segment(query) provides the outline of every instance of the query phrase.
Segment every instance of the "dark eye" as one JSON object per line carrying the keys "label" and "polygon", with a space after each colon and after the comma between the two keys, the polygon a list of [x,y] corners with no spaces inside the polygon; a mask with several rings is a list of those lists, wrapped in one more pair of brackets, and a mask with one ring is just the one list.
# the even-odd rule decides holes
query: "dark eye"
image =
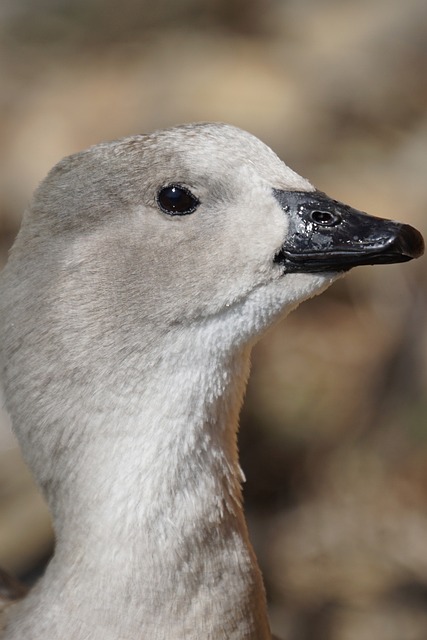
{"label": "dark eye", "polygon": [[200,203],[198,199],[187,189],[178,185],[169,185],[162,188],[157,195],[157,200],[160,207],[165,213],[172,215],[186,215],[194,212]]}
{"label": "dark eye", "polygon": [[313,210],[310,215],[311,220],[315,223],[324,226],[333,226],[341,222],[341,216],[335,213],[323,210]]}

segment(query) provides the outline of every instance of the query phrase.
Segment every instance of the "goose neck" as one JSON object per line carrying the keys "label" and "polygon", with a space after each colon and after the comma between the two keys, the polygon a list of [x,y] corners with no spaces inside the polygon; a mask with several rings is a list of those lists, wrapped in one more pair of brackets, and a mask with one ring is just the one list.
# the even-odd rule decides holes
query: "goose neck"
{"label": "goose neck", "polygon": [[67,632],[60,613],[65,607],[84,637],[90,632],[93,639],[118,638],[186,639],[268,640],[270,636],[262,579],[249,540],[241,503],[241,473],[238,463],[236,439],[237,420],[248,370],[248,354],[247,350],[231,357],[225,366],[217,361],[193,368],[185,361],[147,374],[132,394],[115,392],[114,410],[108,410],[110,400],[105,402],[105,411],[97,414],[93,400],[79,399],[87,409],[86,417],[80,416],[78,446],[71,442],[65,457],[60,451],[57,457],[56,481],[46,490],[54,517],[57,545],[54,559],[26,607],[40,599],[56,603],[58,637]]}

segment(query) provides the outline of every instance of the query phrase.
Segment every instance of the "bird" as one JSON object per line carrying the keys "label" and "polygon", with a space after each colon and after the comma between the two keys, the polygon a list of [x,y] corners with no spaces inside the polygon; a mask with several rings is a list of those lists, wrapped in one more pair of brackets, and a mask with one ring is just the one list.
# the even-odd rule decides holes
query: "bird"
{"label": "bird", "polygon": [[411,226],[371,216],[327,196],[287,166],[269,147],[248,132],[223,123],[194,123],[98,144],[61,160],[38,187],[24,215],[22,225],[0,278],[0,374],[7,408],[23,454],[50,507],[56,539],[55,552],[42,577],[25,597],[4,609],[2,640],[145,640],[271,640],[264,585],[248,533],[242,502],[243,474],[239,466],[237,442],[238,418],[249,373],[251,348],[265,330],[305,300],[320,293],[354,266],[408,261],[423,254],[423,236]]}

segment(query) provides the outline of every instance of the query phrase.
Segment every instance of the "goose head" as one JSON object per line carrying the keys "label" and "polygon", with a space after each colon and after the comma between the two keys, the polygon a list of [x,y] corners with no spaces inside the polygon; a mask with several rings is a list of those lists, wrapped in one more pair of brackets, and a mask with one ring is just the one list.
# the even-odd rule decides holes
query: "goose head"
{"label": "goose head", "polygon": [[[327,197],[284,164],[267,146],[246,132],[224,124],[189,125],[101,144],[62,160],[40,185],[28,209],[8,263],[0,278],[0,371],[8,409],[25,456],[44,491],[53,514],[57,538],[56,554],[44,577],[8,626],[6,639],[33,637],[117,640],[143,637],[172,640],[205,638],[270,639],[261,578],[250,546],[241,507],[240,479],[235,438],[238,415],[247,376],[250,345],[266,327],[307,298],[320,292],[352,266],[409,260],[423,253],[423,239],[413,227],[369,216]],[[112,584],[108,567],[113,562],[116,578]]]}
{"label": "goose head", "polygon": [[[252,136],[231,126],[206,124],[180,127],[146,136],[142,135],[96,146],[63,160],[53,169],[39,188],[27,213],[7,269],[25,269],[32,293],[44,287],[51,289],[56,277],[59,302],[85,306],[84,312],[90,313],[90,301],[99,314],[130,330],[146,324],[168,327],[223,317],[226,310],[247,307],[245,340],[254,332],[257,319],[261,329],[271,314],[279,313],[288,301],[293,304],[333,279],[332,275],[301,275],[283,279],[286,270],[276,260],[290,229],[290,218],[275,193],[312,192],[310,183],[293,172],[268,147]],[[277,301],[267,299],[278,294]]]}
{"label": "goose head", "polygon": [[[61,161],[40,186],[27,213],[7,271],[24,271],[29,293],[20,304],[36,306],[54,290],[71,324],[78,308],[80,322],[87,313],[93,332],[100,317],[114,324],[114,330],[131,331],[145,323],[165,327],[223,318],[226,323],[233,310],[242,319],[234,334],[228,324],[227,332],[233,340],[245,340],[258,333],[276,317],[310,296],[319,292],[345,271],[356,265],[406,261],[423,253],[422,236],[411,227],[368,216],[327,197],[284,164],[271,149],[251,135],[229,125],[200,123],[98,145]],[[102,334],[107,328],[97,325]]]}

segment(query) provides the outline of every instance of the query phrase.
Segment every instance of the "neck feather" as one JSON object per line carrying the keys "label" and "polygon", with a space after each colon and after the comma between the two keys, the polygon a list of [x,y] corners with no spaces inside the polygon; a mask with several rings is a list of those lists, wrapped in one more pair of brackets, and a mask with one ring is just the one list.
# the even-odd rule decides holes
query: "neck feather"
{"label": "neck feather", "polygon": [[229,356],[187,351],[166,368],[160,361],[134,384],[132,392],[121,387],[120,380],[131,380],[130,372],[115,370],[114,384],[96,382],[96,395],[76,399],[65,419],[76,424],[81,436],[70,439],[63,449],[56,442],[54,480],[42,479],[53,514],[57,540],[56,554],[43,578],[22,607],[6,638],[31,637],[69,637],[71,629],[75,640],[85,637],[103,640],[165,639],[266,640],[270,638],[262,580],[248,537],[241,505],[241,472],[238,464],[236,440],[237,422],[249,366],[249,350]]}

